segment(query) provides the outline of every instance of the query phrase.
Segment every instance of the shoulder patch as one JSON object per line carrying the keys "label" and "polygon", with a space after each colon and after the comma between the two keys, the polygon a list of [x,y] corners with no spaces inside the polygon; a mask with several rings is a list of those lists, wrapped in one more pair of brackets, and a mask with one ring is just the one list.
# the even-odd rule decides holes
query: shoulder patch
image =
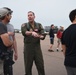
{"label": "shoulder patch", "polygon": [[24,27],[26,25],[24,24],[23,23],[21,27]]}

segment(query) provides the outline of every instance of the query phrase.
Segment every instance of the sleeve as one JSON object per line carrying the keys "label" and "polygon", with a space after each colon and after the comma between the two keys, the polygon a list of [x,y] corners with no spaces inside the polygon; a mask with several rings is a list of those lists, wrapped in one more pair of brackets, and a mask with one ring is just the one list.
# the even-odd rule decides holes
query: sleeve
{"label": "sleeve", "polygon": [[10,24],[11,25],[7,25],[7,31],[10,32],[14,32],[14,26]]}
{"label": "sleeve", "polygon": [[21,27],[21,32],[23,36],[26,36],[25,32],[26,33],[27,30],[28,32],[26,25],[27,24],[22,24]]}
{"label": "sleeve", "polygon": [[42,25],[40,24],[39,23],[40,27],[39,25],[40,29],[39,27],[40,31],[40,34],[44,33],[44,29]]}
{"label": "sleeve", "polygon": [[40,23],[40,34],[41,34],[45,37],[40,40],[44,40],[46,36],[45,32],[44,34],[44,29],[42,25]]}
{"label": "sleeve", "polygon": [[14,37],[15,36],[15,32],[14,27],[12,24],[7,24],[7,32],[11,32],[14,33]]}
{"label": "sleeve", "polygon": [[0,35],[6,33],[7,33],[7,29],[2,23],[0,26]]}

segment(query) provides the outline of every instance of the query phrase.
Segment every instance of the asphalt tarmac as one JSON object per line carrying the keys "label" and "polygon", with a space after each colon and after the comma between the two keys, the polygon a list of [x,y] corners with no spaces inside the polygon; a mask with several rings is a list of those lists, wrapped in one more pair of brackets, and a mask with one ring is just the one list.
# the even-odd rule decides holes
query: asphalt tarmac
{"label": "asphalt tarmac", "polygon": [[[61,45],[58,52],[56,51],[57,43],[57,38],[55,37],[54,45],[53,48],[54,52],[49,52],[48,50],[50,46],[50,40],[48,34],[45,39],[46,40],[42,40],[41,42],[41,46],[44,60],[45,71],[45,75],[67,75],[66,70],[64,64],[64,56],[62,51],[61,53]],[[13,69],[14,75],[24,75],[25,73],[24,64],[23,49],[24,43],[23,42],[23,38],[22,34],[16,33],[16,38],[18,50],[18,59],[13,66]],[[32,75],[38,75],[38,74],[35,64],[33,64],[32,71]]]}

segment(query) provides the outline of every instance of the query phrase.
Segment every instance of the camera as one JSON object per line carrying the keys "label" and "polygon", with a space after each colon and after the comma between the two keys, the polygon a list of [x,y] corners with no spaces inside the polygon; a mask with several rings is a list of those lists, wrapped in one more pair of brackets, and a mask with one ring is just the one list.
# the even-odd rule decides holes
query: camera
{"label": "camera", "polygon": [[10,54],[11,50],[10,52],[5,52],[1,51],[3,52],[0,51],[0,59],[5,61],[7,63],[5,64],[12,65],[16,62],[13,61],[13,58],[12,60]]}

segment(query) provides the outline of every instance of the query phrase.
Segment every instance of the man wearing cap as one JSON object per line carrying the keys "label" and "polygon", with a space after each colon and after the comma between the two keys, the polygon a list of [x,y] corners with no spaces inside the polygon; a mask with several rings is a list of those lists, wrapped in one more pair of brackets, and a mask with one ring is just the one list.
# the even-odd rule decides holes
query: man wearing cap
{"label": "man wearing cap", "polygon": [[[7,30],[11,41],[12,39],[14,42],[13,47],[9,47],[8,50],[10,54],[9,58],[10,56],[10,59],[14,60],[13,59],[13,50],[14,52],[14,58],[16,61],[18,57],[17,50],[17,45],[15,37],[14,29],[13,24],[12,26],[9,22],[6,26],[7,26]],[[8,62],[4,61],[4,69],[3,67],[4,71],[4,75],[13,75],[13,68],[11,63],[11,65],[7,65],[7,63]],[[9,8],[7,7],[2,7],[5,9],[9,11],[10,13],[11,15],[13,11]]]}
{"label": "man wearing cap", "polygon": [[7,10],[5,9],[0,9],[0,21],[1,19],[0,24],[0,75],[4,75],[3,72],[3,61],[5,60],[7,53],[7,51],[8,47],[13,45],[13,40],[12,42],[9,38],[8,32],[7,34],[7,29],[6,25],[9,21],[10,23],[10,18],[11,16]]}

